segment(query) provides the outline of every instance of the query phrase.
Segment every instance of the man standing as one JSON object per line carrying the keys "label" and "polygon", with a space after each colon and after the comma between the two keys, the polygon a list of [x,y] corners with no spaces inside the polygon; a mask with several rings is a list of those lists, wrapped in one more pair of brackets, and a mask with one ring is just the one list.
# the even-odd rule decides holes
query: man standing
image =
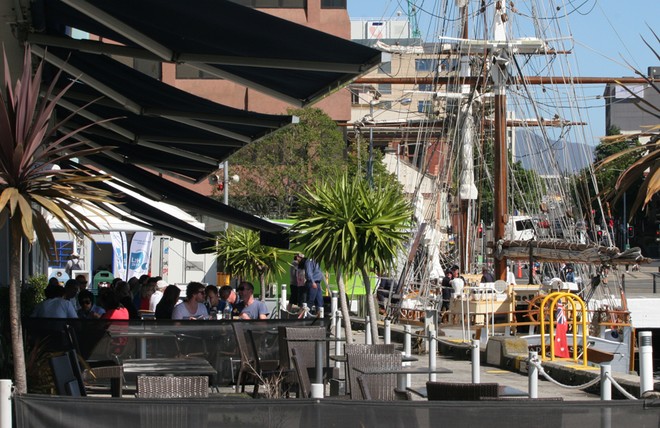
{"label": "man standing", "polygon": [[304,258],[301,262],[304,268],[305,274],[308,306],[310,308],[314,307],[319,308],[323,307],[323,292],[321,284],[324,278],[320,265],[314,260],[310,258]]}
{"label": "man standing", "polygon": [[242,301],[239,318],[242,319],[266,319],[269,312],[264,302],[254,299],[253,293],[254,291],[254,286],[250,283],[245,281],[240,283],[237,289]]}
{"label": "man standing", "polygon": [[82,268],[82,263],[79,258],[79,254],[77,252],[73,252],[69,257],[69,259],[66,264],[65,267],[65,271],[69,278],[73,279],[73,278],[72,274],[74,270],[81,270]]}
{"label": "man standing", "polygon": [[443,323],[446,318],[448,321],[448,317],[445,313],[449,311],[452,291],[451,281],[453,278],[453,274],[451,270],[447,269],[444,277],[441,284],[442,292],[442,299],[441,312],[442,316],[441,321]]}

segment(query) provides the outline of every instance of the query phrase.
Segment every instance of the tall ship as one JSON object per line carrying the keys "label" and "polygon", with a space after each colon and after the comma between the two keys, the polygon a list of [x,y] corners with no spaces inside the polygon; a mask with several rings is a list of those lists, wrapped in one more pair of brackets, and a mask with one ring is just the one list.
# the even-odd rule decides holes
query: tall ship
{"label": "tall ship", "polygon": [[[593,158],[588,101],[582,85],[594,83],[645,84],[645,78],[615,79],[572,76],[577,67],[567,14],[562,5],[544,1],[515,2],[455,0],[436,3],[433,9],[432,37],[420,38],[416,2],[408,1],[407,38],[396,38],[397,25],[386,26],[366,21],[366,38],[391,55],[391,63],[353,83],[354,91],[363,95],[369,108],[356,116],[355,138],[369,138],[370,147],[384,139],[389,142],[384,162],[401,180],[415,207],[416,230],[394,273],[381,282],[380,302],[383,314],[399,322],[420,323],[428,309],[438,309],[443,327],[456,326],[463,339],[513,333],[523,335],[532,347],[551,345],[558,302],[565,305],[569,323],[576,321],[570,346],[585,354],[585,344],[612,355],[614,370],[629,371],[635,338],[617,266],[635,267],[649,261],[639,248],[628,246],[627,222],[613,219],[611,204],[601,200]],[[446,282],[443,300],[443,278],[452,267],[459,273],[460,281]],[[396,116],[385,113],[384,103],[390,111],[404,111]],[[405,76],[406,66],[416,71]],[[553,293],[561,298],[547,299]]]}

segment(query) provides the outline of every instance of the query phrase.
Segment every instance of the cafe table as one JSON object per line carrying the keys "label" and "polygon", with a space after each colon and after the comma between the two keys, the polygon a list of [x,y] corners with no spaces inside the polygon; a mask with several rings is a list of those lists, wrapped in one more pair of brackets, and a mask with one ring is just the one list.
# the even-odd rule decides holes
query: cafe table
{"label": "cafe table", "polygon": [[139,359],[130,359],[124,360],[122,365],[124,373],[128,374],[147,375],[170,375],[174,376],[191,375],[214,376],[217,372],[206,359],[198,357],[187,357],[185,358],[161,358]]}
{"label": "cafe table", "polygon": [[148,358],[147,351],[147,340],[170,338],[176,339],[177,335],[171,331],[163,330],[157,330],[131,329],[130,326],[128,328],[122,327],[112,328],[108,329],[109,336],[114,339],[119,338],[133,338],[139,340],[139,352],[138,356],[140,359],[144,359]]}

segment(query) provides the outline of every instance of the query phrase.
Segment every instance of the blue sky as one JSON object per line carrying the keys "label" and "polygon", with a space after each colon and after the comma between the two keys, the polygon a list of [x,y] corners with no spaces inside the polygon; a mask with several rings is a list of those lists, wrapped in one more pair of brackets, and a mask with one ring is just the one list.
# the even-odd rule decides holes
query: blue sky
{"label": "blue sky", "polygon": [[[569,24],[575,43],[574,53],[579,69],[574,75],[601,77],[617,77],[634,75],[624,63],[624,59],[645,73],[648,66],[660,65],[654,55],[642,41],[641,35],[658,51],[660,47],[649,28],[653,28],[660,36],[660,29],[657,24],[660,13],[660,1],[655,0],[566,0],[554,3],[578,6],[577,10],[570,14]],[[398,10],[405,13],[407,9],[407,2],[403,0],[348,0],[348,10],[350,18],[359,18],[368,17],[384,19],[395,16]],[[604,101],[594,99],[590,114],[591,129],[594,136],[604,135]],[[430,18],[423,10],[432,10],[436,1],[424,0],[414,0],[420,10],[418,18],[423,36]],[[584,92],[595,97],[603,93],[603,85],[590,85]],[[445,0],[451,3],[455,0]]]}

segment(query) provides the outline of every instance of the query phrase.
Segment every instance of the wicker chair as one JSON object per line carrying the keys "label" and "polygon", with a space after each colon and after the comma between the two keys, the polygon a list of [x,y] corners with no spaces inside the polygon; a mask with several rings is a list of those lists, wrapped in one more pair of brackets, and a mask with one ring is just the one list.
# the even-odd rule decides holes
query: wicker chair
{"label": "wicker chair", "polygon": [[[388,354],[397,353],[396,349],[394,344],[357,344],[347,343],[344,349],[345,355],[354,354]],[[353,386],[357,386],[357,382],[355,379],[358,373],[352,371],[350,365],[346,363],[345,369],[346,389],[346,393],[350,395],[352,390]]]}
{"label": "wicker chair", "polygon": [[[359,375],[356,379],[364,400],[374,400],[373,396],[372,396],[368,381],[366,380],[365,375]],[[408,391],[402,391],[394,388],[393,393],[394,400],[407,401],[412,401],[412,394]]]}
{"label": "wicker chair", "polygon": [[[353,354],[347,353],[347,365],[351,374],[349,381],[351,390],[351,399],[363,400],[367,399],[387,401],[396,400],[395,390],[397,385],[396,375],[394,371],[402,368],[402,358],[400,353],[380,354]],[[392,370],[392,373],[366,374],[361,374],[355,369],[365,370],[369,369],[380,370]],[[362,387],[358,382],[358,377],[361,377]]]}
{"label": "wicker chair", "polygon": [[307,367],[301,364],[299,358],[299,353],[295,347],[290,350],[292,351],[291,360],[295,373],[297,377],[298,391],[298,398],[311,398],[311,383],[308,372]]}
{"label": "wicker chair", "polygon": [[433,382],[429,381],[426,385],[427,387],[428,401],[474,401],[489,397],[499,398],[499,385],[496,383],[462,383],[440,382]]}
{"label": "wicker chair", "polygon": [[208,397],[209,391],[209,378],[206,376],[137,376],[137,392],[136,397],[141,398],[203,398]]}

